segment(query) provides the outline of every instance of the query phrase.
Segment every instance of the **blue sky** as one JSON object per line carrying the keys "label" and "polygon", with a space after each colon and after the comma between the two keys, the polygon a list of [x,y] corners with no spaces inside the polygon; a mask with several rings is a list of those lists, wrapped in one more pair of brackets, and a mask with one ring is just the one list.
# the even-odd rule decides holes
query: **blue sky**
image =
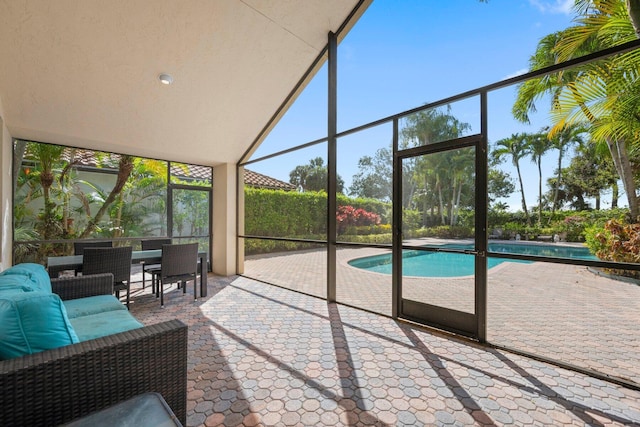
{"label": "blue sky", "polygon": [[[413,108],[517,75],[527,71],[529,58],[541,37],[571,25],[571,0],[490,0],[486,3],[475,0],[375,0],[338,47],[338,130],[342,131]],[[327,68],[323,67],[252,157],[259,157],[326,136]],[[536,132],[547,123],[545,103],[539,103],[540,111],[528,126],[515,122],[510,113],[515,95],[515,88],[509,88],[489,94],[489,141],[493,142],[517,132]],[[391,143],[390,125],[339,141],[338,150],[339,157],[338,172],[349,187],[359,158]],[[322,145],[279,158],[250,165],[250,168],[288,182],[290,170],[316,156],[326,157],[326,145]],[[453,106],[452,113],[461,120],[472,124],[473,133],[479,132],[479,103],[475,100]],[[537,194],[537,172],[533,163],[524,161],[527,189],[527,204],[535,205]],[[551,153],[544,172],[545,179],[553,173],[557,153]],[[519,194],[514,194],[507,202],[516,208],[520,206]]]}

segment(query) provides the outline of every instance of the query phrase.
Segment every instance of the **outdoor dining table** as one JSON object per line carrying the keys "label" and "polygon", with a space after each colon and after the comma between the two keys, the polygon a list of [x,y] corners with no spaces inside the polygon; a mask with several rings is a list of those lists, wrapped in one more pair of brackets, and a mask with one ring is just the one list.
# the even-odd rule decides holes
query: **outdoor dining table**
{"label": "outdoor dining table", "polygon": [[[58,276],[61,271],[71,270],[75,270],[82,266],[83,262],[83,255],[70,255],[68,256],[55,256],[47,258],[47,269],[50,277],[54,278]],[[132,251],[132,264],[146,263],[151,264],[160,264],[162,259],[162,249],[154,249],[156,250]],[[200,263],[199,271],[200,277],[200,296],[203,297],[207,296],[207,285],[205,269],[207,265],[207,251],[199,251],[198,256]]]}

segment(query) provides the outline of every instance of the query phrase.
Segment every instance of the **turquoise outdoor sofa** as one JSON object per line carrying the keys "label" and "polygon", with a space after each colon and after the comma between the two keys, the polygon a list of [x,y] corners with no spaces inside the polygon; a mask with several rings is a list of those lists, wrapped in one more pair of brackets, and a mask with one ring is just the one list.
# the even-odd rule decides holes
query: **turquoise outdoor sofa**
{"label": "turquoise outdoor sofa", "polygon": [[149,326],[142,325],[113,294],[113,275],[106,274],[51,279],[40,264],[19,264],[0,273],[0,413],[0,425],[57,425],[96,411],[145,392],[157,392],[162,395],[182,423],[186,423],[187,326],[176,320]]}

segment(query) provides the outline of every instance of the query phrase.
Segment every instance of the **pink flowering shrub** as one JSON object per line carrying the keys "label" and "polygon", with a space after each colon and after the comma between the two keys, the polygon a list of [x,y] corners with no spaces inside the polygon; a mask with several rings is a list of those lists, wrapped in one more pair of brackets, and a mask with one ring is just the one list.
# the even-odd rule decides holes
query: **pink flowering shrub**
{"label": "pink flowering shrub", "polygon": [[361,208],[355,208],[352,206],[338,206],[336,215],[337,223],[337,230],[338,234],[344,234],[348,227],[357,226],[367,226],[380,224],[381,219],[379,215],[375,213],[367,211]]}

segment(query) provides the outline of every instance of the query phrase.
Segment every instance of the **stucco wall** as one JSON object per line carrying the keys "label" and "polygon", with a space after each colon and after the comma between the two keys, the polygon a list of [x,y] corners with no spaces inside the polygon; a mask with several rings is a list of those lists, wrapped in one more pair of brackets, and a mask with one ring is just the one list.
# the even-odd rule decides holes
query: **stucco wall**
{"label": "stucco wall", "polygon": [[213,167],[213,229],[212,268],[214,273],[226,276],[236,274],[237,270],[236,259],[236,247],[237,243],[236,230],[236,199],[237,195],[236,184],[236,168],[234,164],[227,163]]}
{"label": "stucco wall", "polygon": [[0,98],[0,168],[1,172],[0,177],[0,271],[9,267],[12,263],[12,252],[11,248],[12,236],[12,193],[11,189],[12,183],[12,141],[3,119],[4,115],[2,105],[2,101]]}

